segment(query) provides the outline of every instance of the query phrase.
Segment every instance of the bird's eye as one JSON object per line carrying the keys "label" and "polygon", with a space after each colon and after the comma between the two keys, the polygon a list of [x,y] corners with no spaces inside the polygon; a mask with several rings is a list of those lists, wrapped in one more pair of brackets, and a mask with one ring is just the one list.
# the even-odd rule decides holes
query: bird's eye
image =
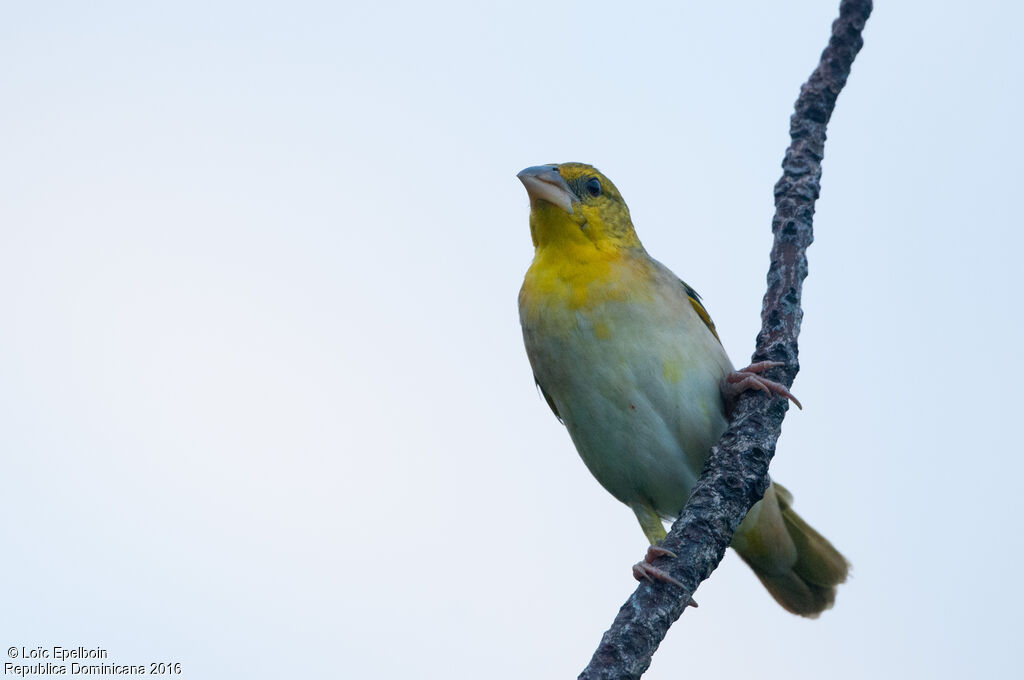
{"label": "bird's eye", "polygon": [[590,196],[595,197],[600,196],[602,192],[601,182],[596,177],[592,177],[586,182],[585,187]]}

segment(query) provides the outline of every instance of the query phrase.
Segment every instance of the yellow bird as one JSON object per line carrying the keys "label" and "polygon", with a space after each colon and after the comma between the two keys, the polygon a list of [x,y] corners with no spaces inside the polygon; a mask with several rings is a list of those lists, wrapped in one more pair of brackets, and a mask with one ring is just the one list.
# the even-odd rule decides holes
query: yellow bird
{"label": "yellow bird", "polygon": [[[763,362],[735,371],[696,292],[646,252],[635,232],[626,203],[614,185],[591,165],[568,163],[527,168],[518,174],[530,197],[530,227],[535,253],[518,298],[525,345],[535,380],[549,406],[566,427],[585,464],[606,490],[632,509],[652,546],[646,559],[633,570],[637,578],[672,578],[650,565],[666,532],[662,522],[679,516],[713,446],[727,427],[726,407],[744,389],[760,389],[794,399],[784,386],[757,375],[776,363]],[[849,563],[832,545],[794,512],[790,493],[774,482],[740,525],[731,544],[775,598],[788,611],[813,618],[834,604],[837,586],[846,580]]]}

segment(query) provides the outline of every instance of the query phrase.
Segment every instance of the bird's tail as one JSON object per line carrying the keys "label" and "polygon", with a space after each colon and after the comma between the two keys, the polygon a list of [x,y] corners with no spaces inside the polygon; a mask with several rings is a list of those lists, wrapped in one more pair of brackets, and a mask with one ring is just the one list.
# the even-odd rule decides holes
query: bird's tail
{"label": "bird's tail", "polygon": [[814,618],[834,604],[837,586],[846,580],[850,564],[824,537],[806,523],[792,508],[792,496],[783,486],[772,483],[762,499],[753,507],[736,532],[732,545],[751,568],[779,604],[791,613]]}

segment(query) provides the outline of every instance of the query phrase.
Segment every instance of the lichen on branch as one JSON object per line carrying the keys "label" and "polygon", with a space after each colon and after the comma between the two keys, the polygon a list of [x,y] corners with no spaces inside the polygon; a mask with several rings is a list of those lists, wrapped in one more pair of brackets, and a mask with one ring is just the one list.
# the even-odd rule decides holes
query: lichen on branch
{"label": "lichen on branch", "polygon": [[[737,397],[728,429],[715,446],[685,508],[661,545],[677,556],[660,558],[655,564],[683,584],[683,588],[663,582],[642,583],[622,607],[580,678],[585,680],[639,678],[650,665],[651,658],[670,627],[679,618],[699,584],[719,565],[738,525],[768,487],[768,469],[788,406],[785,398],[771,398],[760,392],[747,392]],[[801,89],[790,124],[791,141],[782,163],[783,175],[774,188],[776,211],[771,225],[774,236],[760,328],[752,361],[775,360],[785,364],[772,370],[770,377],[791,387],[798,370],[798,337],[803,314],[800,304],[802,284],[807,274],[806,248],[812,243],[814,206],[819,194],[826,127],[855,58],[863,44],[861,34],[872,9],[872,0],[842,0],[829,42],[811,76]]]}

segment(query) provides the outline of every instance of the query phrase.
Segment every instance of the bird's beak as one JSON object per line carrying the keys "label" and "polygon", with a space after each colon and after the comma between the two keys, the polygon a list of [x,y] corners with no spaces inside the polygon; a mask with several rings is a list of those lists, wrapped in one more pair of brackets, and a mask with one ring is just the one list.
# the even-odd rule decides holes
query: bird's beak
{"label": "bird's beak", "polygon": [[516,175],[522,181],[530,197],[531,202],[539,200],[547,201],[573,215],[573,202],[579,200],[559,173],[557,165],[540,165],[526,168]]}

